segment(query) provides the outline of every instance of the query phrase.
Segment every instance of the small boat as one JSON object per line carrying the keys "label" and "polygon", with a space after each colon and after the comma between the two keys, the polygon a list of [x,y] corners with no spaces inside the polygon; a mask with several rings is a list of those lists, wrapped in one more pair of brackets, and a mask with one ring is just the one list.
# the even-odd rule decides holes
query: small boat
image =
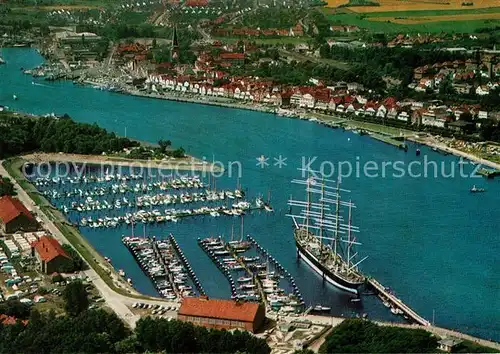
{"label": "small boat", "polygon": [[238,282],[248,282],[252,280],[252,277],[239,277],[238,280]]}
{"label": "small boat", "polygon": [[470,190],[471,193],[476,193],[485,192],[485,189],[483,188],[478,188],[474,185]]}
{"label": "small boat", "polygon": [[416,149],[416,156],[420,156],[421,152],[420,149]]}
{"label": "small boat", "polygon": [[349,301],[356,303],[361,301],[361,298],[351,298],[351,300]]}
{"label": "small boat", "polygon": [[320,305],[317,305],[313,307],[313,311],[320,312],[330,312],[331,308],[329,307],[324,306]]}
{"label": "small boat", "polygon": [[14,100],[17,100],[18,97],[14,94],[13,97]]}
{"label": "small boat", "polygon": [[123,277],[125,276],[125,273],[123,269],[120,269],[119,271],[119,275]]}

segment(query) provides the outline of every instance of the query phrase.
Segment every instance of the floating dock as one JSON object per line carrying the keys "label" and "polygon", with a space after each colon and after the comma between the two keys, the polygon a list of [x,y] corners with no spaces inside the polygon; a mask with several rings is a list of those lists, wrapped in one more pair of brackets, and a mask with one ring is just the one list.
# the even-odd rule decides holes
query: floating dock
{"label": "floating dock", "polygon": [[247,234],[247,240],[255,246],[257,250],[260,254],[268,259],[268,262],[272,264],[274,268],[278,270],[278,274],[287,278],[291,285],[292,291],[293,289],[293,293],[297,298],[301,306],[305,305],[304,304],[304,300],[302,295],[292,275],[265,249],[261,246],[258,243],[254,238]]}
{"label": "floating dock", "polygon": [[381,296],[394,308],[398,309],[406,316],[411,320],[421,325],[430,327],[431,323],[419,315],[413,310],[408,306],[401,301],[401,300],[391,293],[381,284],[376,280],[370,277],[367,281],[379,294]]}

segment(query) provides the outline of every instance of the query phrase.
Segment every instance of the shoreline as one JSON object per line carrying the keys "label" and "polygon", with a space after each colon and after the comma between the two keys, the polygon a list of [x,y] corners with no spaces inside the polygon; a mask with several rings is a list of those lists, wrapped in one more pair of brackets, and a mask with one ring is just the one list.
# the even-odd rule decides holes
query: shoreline
{"label": "shoreline", "polygon": [[192,157],[174,161],[162,160],[149,160],[129,159],[117,157],[101,155],[87,155],[51,153],[31,153],[20,157],[24,160],[31,163],[66,163],[70,162],[75,164],[102,165],[111,165],[123,167],[143,167],[159,169],[172,170],[211,172],[221,172],[220,168],[209,163]]}
{"label": "shoreline", "polygon": [[[228,108],[255,111],[272,114],[276,114],[276,109],[274,110],[270,107],[243,104],[230,102],[214,101],[212,97],[209,99],[203,99],[191,98],[174,95],[164,95],[144,93],[137,91],[128,90],[120,92],[121,94],[140,97],[166,100],[171,101],[221,107]],[[404,129],[415,135],[405,135],[405,139],[416,143],[425,145],[431,148],[436,148],[451,154],[457,157],[461,157],[500,171],[500,164],[466,152],[450,147],[441,143],[429,141],[429,138],[419,138],[415,136],[422,133],[421,132]],[[349,130],[358,129],[357,121],[352,119],[333,115],[328,119],[321,113],[305,112],[300,116],[278,116],[284,118],[305,120],[316,119],[318,124],[333,123],[337,120],[348,126]],[[380,129],[376,129],[369,127],[362,127],[361,129],[368,131],[371,138],[383,143],[391,145],[399,149],[401,148],[401,143],[392,139],[389,135]],[[89,84],[95,84],[97,83],[85,82]],[[365,123],[361,121],[358,123]],[[377,123],[370,123],[375,125]],[[397,129],[395,127],[390,128]]]}

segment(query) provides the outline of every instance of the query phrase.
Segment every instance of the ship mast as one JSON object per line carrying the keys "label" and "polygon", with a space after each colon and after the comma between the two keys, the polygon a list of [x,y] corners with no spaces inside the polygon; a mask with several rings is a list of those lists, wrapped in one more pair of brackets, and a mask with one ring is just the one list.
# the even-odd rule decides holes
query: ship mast
{"label": "ship mast", "polygon": [[323,235],[324,215],[324,181],[322,181],[321,188],[321,195],[320,202],[321,200],[320,209],[320,215],[319,224],[320,222],[319,229],[320,247],[323,248]]}
{"label": "ship mast", "polygon": [[349,200],[349,206],[348,225],[348,238],[347,257],[347,267],[350,268],[351,261],[350,256],[350,251],[352,243],[351,242],[351,235],[352,215],[352,200]]}
{"label": "ship mast", "polygon": [[340,200],[340,190],[339,186],[340,184],[340,180],[337,181],[336,198],[336,204],[335,225],[335,235],[333,239],[334,247],[333,246],[334,251],[335,261],[337,260],[337,248],[339,229],[339,216],[340,212],[339,208]]}
{"label": "ship mast", "polygon": [[309,237],[309,225],[310,205],[311,194],[310,187],[310,173],[308,173],[308,177],[306,181],[307,200],[306,205],[306,236]]}

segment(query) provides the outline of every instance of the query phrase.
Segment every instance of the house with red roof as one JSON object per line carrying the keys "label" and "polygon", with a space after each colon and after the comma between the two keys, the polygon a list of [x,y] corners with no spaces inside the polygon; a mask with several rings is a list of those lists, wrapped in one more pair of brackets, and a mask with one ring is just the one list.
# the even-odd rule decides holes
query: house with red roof
{"label": "house with red roof", "polygon": [[70,256],[65,251],[56,239],[47,236],[43,236],[32,244],[32,254],[36,259],[41,271],[47,274],[51,274],[55,272],[60,272],[73,261]]}
{"label": "house with red roof", "polygon": [[224,52],[226,53],[222,53],[218,56],[221,61],[225,61],[235,65],[240,65],[244,64],[245,57],[245,53],[228,52]]}
{"label": "house with red roof", "polygon": [[254,333],[263,325],[265,318],[265,308],[260,304],[256,303],[235,301],[231,300],[209,299],[206,297],[186,297],[183,300],[177,316],[178,320],[209,328],[226,329],[244,329]]}
{"label": "house with red roof", "polygon": [[[17,323],[17,321],[16,317],[10,316],[4,314],[0,314],[0,323],[2,323],[4,325],[13,325]],[[21,320],[21,322],[23,325],[27,325],[28,321],[29,320]]]}
{"label": "house with red roof", "polygon": [[18,231],[25,231],[30,232],[38,230],[38,224],[35,218],[25,206],[17,199],[10,196],[5,196],[0,199],[0,230],[4,233],[14,233]]}

